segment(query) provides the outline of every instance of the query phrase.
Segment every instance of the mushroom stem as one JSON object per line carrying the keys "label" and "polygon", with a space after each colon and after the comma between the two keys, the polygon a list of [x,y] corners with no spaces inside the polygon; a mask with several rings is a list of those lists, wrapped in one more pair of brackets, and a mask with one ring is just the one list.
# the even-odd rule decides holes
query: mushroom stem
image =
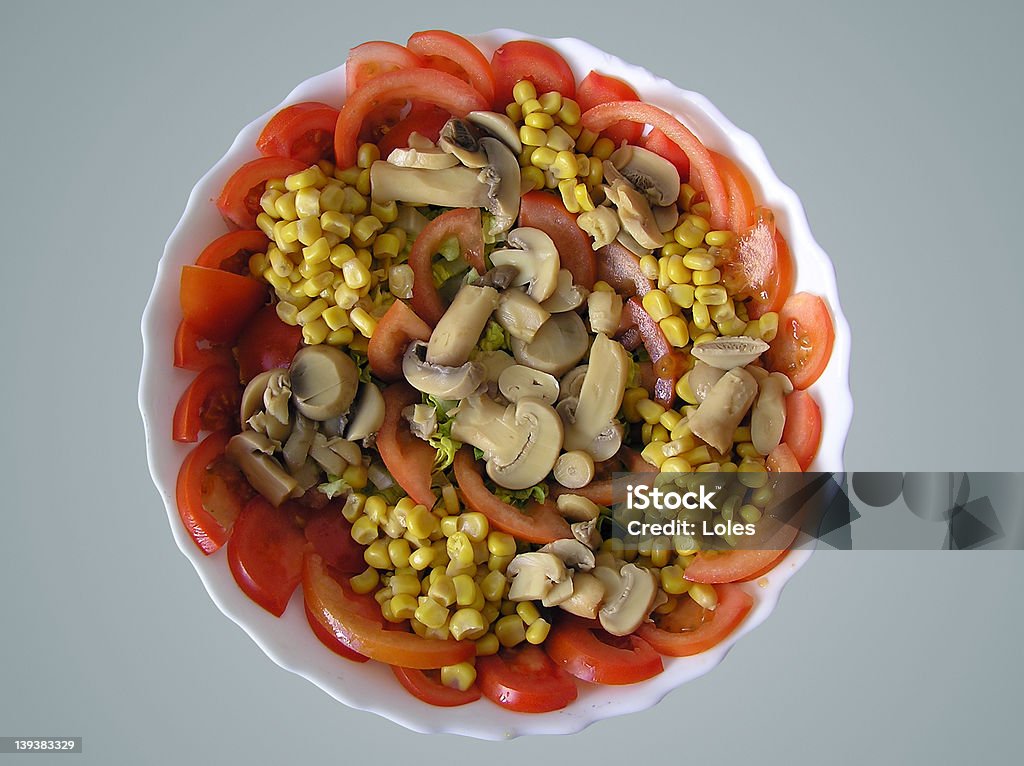
{"label": "mushroom stem", "polygon": [[498,304],[498,292],[492,287],[469,285],[462,285],[450,306],[435,326],[428,343],[426,355],[426,361],[431,364],[456,367],[466,363],[484,328],[492,313]]}
{"label": "mushroom stem", "polygon": [[385,202],[391,200],[455,208],[466,207],[486,207],[489,202],[489,186],[479,179],[479,171],[460,166],[437,170],[397,166],[385,161],[377,161],[370,167],[371,196],[374,202]]}

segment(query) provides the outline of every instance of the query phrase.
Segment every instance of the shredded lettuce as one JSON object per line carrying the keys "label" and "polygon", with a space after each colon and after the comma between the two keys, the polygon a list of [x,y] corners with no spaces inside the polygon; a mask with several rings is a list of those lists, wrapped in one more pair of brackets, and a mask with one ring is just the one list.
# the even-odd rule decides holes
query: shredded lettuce
{"label": "shredded lettuce", "polygon": [[450,262],[458,259],[461,254],[461,249],[459,241],[457,237],[452,236],[444,240],[441,244],[438,252],[445,260]]}
{"label": "shredded lettuce", "polygon": [[639,363],[635,359],[631,358],[630,361],[630,369],[627,383],[627,387],[634,388],[641,386],[641,368]]}
{"label": "shredded lettuce", "polygon": [[495,488],[494,494],[500,499],[518,508],[522,508],[531,501],[542,503],[546,500],[549,492],[548,486],[544,483],[540,483],[525,489],[512,491],[499,486]]}
{"label": "shredded lettuce", "polygon": [[510,351],[510,341],[508,333],[495,320],[489,320],[480,340],[476,347],[482,352],[491,352],[499,350]]}
{"label": "shredded lettuce", "polygon": [[436,451],[434,471],[444,471],[453,463],[455,455],[463,444],[451,437],[453,418],[449,413],[458,405],[458,401],[440,399],[432,395],[424,395],[424,403],[433,406],[437,414],[437,426],[433,434],[428,437],[427,441]]}
{"label": "shredded lettuce", "polygon": [[358,369],[358,374],[359,380],[365,383],[371,382],[371,374],[367,355],[363,353],[349,349],[348,351],[349,355],[355,363]]}
{"label": "shredded lettuce", "polygon": [[328,473],[328,482],[318,485],[317,489],[331,499],[347,491],[352,488],[343,478]]}

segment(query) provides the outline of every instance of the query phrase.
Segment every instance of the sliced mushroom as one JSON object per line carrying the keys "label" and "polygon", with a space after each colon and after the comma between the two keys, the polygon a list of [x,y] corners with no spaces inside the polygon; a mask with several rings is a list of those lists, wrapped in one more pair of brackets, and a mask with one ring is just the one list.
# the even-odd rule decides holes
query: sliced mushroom
{"label": "sliced mushroom", "polygon": [[481,334],[498,302],[498,292],[492,287],[482,287],[472,284],[466,284],[459,289],[453,301],[438,322],[431,334],[427,348],[426,359],[429,364],[452,367],[460,366],[468,361],[470,353],[479,340]]}
{"label": "sliced mushroom", "polygon": [[698,403],[703,402],[710,390],[721,378],[725,374],[725,370],[709,365],[699,359],[687,375],[687,381]]}
{"label": "sliced mushroom", "polygon": [[735,368],[725,373],[722,377],[710,390],[694,414],[689,417],[688,424],[692,433],[722,453],[728,452],[733,442],[733,435],[739,423],[750,408],[758,391],[757,381],[743,368]]}
{"label": "sliced mushroom", "polygon": [[362,456],[358,445],[354,442],[335,437],[328,438],[319,433],[314,440],[309,456],[328,473],[337,476],[342,475],[348,466],[361,464]]}
{"label": "sliced mushroom", "polygon": [[437,431],[437,412],[435,408],[426,404],[419,403],[407,406],[401,413],[408,423],[411,431],[414,435],[423,440],[429,439]]}
{"label": "sliced mushroom", "polygon": [[412,149],[423,150],[435,149],[436,145],[432,140],[416,131],[412,131],[407,140],[408,147]]}
{"label": "sliced mushroom", "polygon": [[574,538],[557,540],[540,547],[539,552],[552,554],[558,557],[567,568],[580,571],[589,571],[595,568],[595,556],[593,550],[578,540]]}
{"label": "sliced mushroom", "polygon": [[513,364],[505,369],[500,375],[497,382],[501,393],[510,403],[526,397],[538,399],[548,404],[554,404],[558,397],[559,387],[558,381],[552,376],[539,370],[521,365]]}
{"label": "sliced mushroom", "polygon": [[785,395],[794,390],[791,381],[785,374],[774,372],[759,382],[759,391],[751,416],[751,440],[755,449],[762,455],[768,455],[780,444],[786,420]]}
{"label": "sliced mushroom", "polygon": [[572,273],[566,269],[559,269],[556,286],[552,295],[542,302],[542,307],[552,314],[575,310],[586,300],[589,292],[586,288],[574,284]]}
{"label": "sliced mushroom", "polygon": [[[620,409],[630,370],[630,359],[622,345],[603,334],[598,334],[591,348],[588,367],[575,408],[569,407],[571,420],[566,425],[566,450],[585,450],[597,461],[608,459],[618,451],[618,444],[609,455],[608,431]],[[621,444],[621,430],[618,442]]]}
{"label": "sliced mushroom", "polygon": [[453,156],[440,149],[434,148],[425,149],[407,148],[395,148],[387,158],[387,162],[400,167],[421,168],[432,170],[439,170],[453,167],[458,164],[458,160]]}
{"label": "sliced mushroom", "polygon": [[495,267],[484,273],[474,284],[478,286],[489,286],[501,291],[506,289],[510,286],[517,275],[518,271],[514,266],[505,265]]}
{"label": "sliced mushroom", "polygon": [[574,586],[572,576],[560,582],[553,585],[545,596],[541,600],[542,605],[546,607],[552,607],[560,605],[571,597],[574,591]]}
{"label": "sliced mushroom", "polygon": [[259,432],[267,435],[271,440],[282,443],[287,439],[291,431],[288,403],[291,397],[291,390],[288,369],[278,368],[258,374],[247,385],[242,394],[240,409],[240,422]]}
{"label": "sliced mushroom", "polygon": [[491,237],[496,237],[509,230],[519,214],[521,194],[521,170],[517,156],[499,139],[488,136],[480,139],[480,145],[487,157],[487,166],[480,171],[479,177],[488,186],[488,199],[485,207],[493,217],[489,229],[484,233]]}
{"label": "sliced mushroom", "polygon": [[601,581],[590,572],[577,572],[572,576],[573,591],[571,596],[559,604],[562,609],[574,615],[588,619],[597,619],[599,609],[605,595],[605,588]]}
{"label": "sliced mushroom", "polygon": [[661,232],[667,234],[675,229],[679,221],[679,211],[675,204],[671,204],[666,206],[660,206],[656,207],[652,210],[656,224]]}
{"label": "sliced mushroom", "polygon": [[586,232],[593,240],[593,249],[597,250],[615,241],[620,231],[621,226],[618,216],[612,208],[607,206],[598,206],[594,210],[581,213],[577,219],[578,226]]}
{"label": "sliced mushroom", "polygon": [[628,562],[617,573],[613,568],[601,567],[595,568],[594,575],[604,586],[606,591],[604,603],[599,612],[599,619],[603,628],[613,635],[624,636],[633,633],[650,614],[658,591],[654,576],[647,570]]}
{"label": "sliced mushroom", "polygon": [[602,544],[602,539],[598,527],[599,518],[594,518],[587,521],[576,522],[569,525],[573,535],[576,539],[594,551]]}
{"label": "sliced mushroom", "polygon": [[426,360],[427,344],[421,341],[415,341],[409,345],[403,358],[403,374],[408,382],[419,391],[444,399],[463,399],[477,390],[484,379],[484,368],[479,363],[469,362],[457,367],[430,364]]}
{"label": "sliced mushroom", "polygon": [[558,377],[569,371],[586,355],[589,343],[589,335],[583,322],[574,311],[554,315],[542,325],[532,341],[528,343],[516,338],[512,338],[510,344],[512,352],[518,362]]}
{"label": "sliced mushroom", "polygon": [[560,455],[556,461],[553,470],[554,479],[562,486],[572,489],[578,489],[587,485],[593,480],[595,473],[594,461],[589,453],[581,450],[573,450]]}
{"label": "sliced mushroom", "polygon": [[396,219],[392,225],[405,231],[410,240],[414,239],[423,229],[429,223],[429,219],[420,212],[417,208],[410,205],[399,205]]}
{"label": "sliced mushroom", "polygon": [[744,367],[757,359],[769,348],[769,344],[762,340],[744,336],[735,337],[719,337],[714,340],[694,345],[691,351],[692,355],[706,364],[724,370],[728,370],[738,367]]}
{"label": "sliced mushroom", "polygon": [[551,316],[540,304],[520,289],[509,289],[500,294],[495,315],[496,321],[513,337],[528,343],[534,339],[538,331]]}
{"label": "sliced mushroom", "polygon": [[600,514],[600,507],[588,498],[581,495],[571,494],[560,494],[556,500],[556,505],[560,513],[568,519],[580,522],[596,521]]}
{"label": "sliced mushroom", "polygon": [[587,364],[576,366],[562,377],[560,383],[560,388],[559,399],[574,398],[578,399],[586,373],[589,368]]}
{"label": "sliced mushroom", "polygon": [[616,242],[635,255],[641,257],[653,254],[653,249],[649,247],[644,247],[639,244],[635,238],[622,228],[616,236]]}
{"label": "sliced mushroom", "polygon": [[309,457],[297,471],[292,472],[292,475],[295,480],[297,485],[290,495],[293,498],[300,497],[307,491],[318,484],[321,480],[322,472],[318,464]]}
{"label": "sliced mushroom", "polygon": [[467,121],[453,116],[441,129],[438,144],[439,148],[453,157],[467,167],[477,169],[485,167],[487,163],[487,156],[481,148],[479,143],[480,135],[479,131]]}
{"label": "sliced mushroom", "polygon": [[604,290],[592,292],[587,300],[589,320],[592,332],[601,333],[611,336],[618,330],[621,320],[623,308],[622,296],[615,292]]}
{"label": "sliced mushroom", "polygon": [[490,383],[493,382],[496,386],[502,372],[510,366],[517,364],[513,357],[505,351],[495,350],[496,351],[485,352],[476,357],[475,361],[484,367],[484,380]]}
{"label": "sliced mushroom", "polygon": [[542,599],[551,589],[553,585],[568,579],[569,574],[561,559],[551,553],[530,552],[517,555],[509,564],[506,573],[512,579],[508,595],[510,601],[529,601]]}
{"label": "sliced mushroom", "polygon": [[[606,198],[616,207],[622,229],[634,239],[641,248],[660,248],[666,241],[665,235],[660,231],[646,197],[628,182],[616,179],[610,185],[605,187]],[[610,161],[605,161],[604,165],[607,177]]]}
{"label": "sliced mushroom", "polygon": [[658,206],[674,205],[679,195],[680,185],[679,172],[671,162],[651,151],[634,145],[625,144],[611,154],[609,160],[618,172],[647,198],[651,205]]}
{"label": "sliced mushroom", "polygon": [[470,444],[483,451],[488,475],[498,485],[512,490],[524,489],[540,482],[549,474],[561,450],[563,434],[561,421],[551,407],[538,399],[523,398],[506,407],[484,396],[473,396],[462,403],[452,425],[452,438]]}
{"label": "sliced mushroom", "polygon": [[521,227],[509,232],[506,242],[512,247],[493,251],[490,256],[491,261],[495,266],[510,265],[517,269],[517,276],[512,282],[512,286],[525,286],[530,297],[539,302],[543,302],[553,294],[557,286],[560,265],[558,252],[551,238],[544,232],[538,229],[527,227]]}
{"label": "sliced mushroom", "polygon": [[305,464],[315,438],[318,434],[315,423],[300,413],[296,412],[291,433],[282,450],[285,464],[290,472],[294,474]]}
{"label": "sliced mushroom", "polygon": [[479,178],[479,172],[470,168],[458,166],[440,170],[400,167],[385,161],[378,161],[373,163],[370,169],[371,197],[374,202],[385,202],[392,200],[422,205],[433,205],[452,208],[461,207],[484,207],[489,204],[490,192],[488,185]]}
{"label": "sliced mushroom", "polygon": [[261,495],[274,505],[278,506],[291,495],[298,485],[295,479],[289,475],[277,460],[272,456],[275,448],[273,442],[262,434],[249,430],[231,437],[224,452],[241,470],[252,487]]}
{"label": "sliced mushroom", "polygon": [[373,383],[366,382],[361,384],[359,394],[352,408],[351,416],[345,434],[346,439],[354,442],[362,440],[377,433],[383,423],[385,412],[385,408],[383,396],[379,388]]}
{"label": "sliced mushroom", "polygon": [[506,144],[512,152],[517,155],[521,153],[523,148],[517,127],[507,115],[489,111],[474,111],[467,114],[466,121]]}
{"label": "sliced mushroom", "polygon": [[318,345],[301,348],[294,356],[290,368],[291,390],[296,409],[310,419],[320,421],[338,417],[349,410],[359,385],[359,372],[357,366],[348,354],[332,346]]}

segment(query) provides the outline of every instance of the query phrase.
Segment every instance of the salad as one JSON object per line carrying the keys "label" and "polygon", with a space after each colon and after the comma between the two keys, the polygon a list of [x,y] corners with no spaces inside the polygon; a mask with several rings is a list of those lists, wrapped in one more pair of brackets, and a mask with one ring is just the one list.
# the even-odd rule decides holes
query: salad
{"label": "salad", "polygon": [[702,474],[733,474],[740,488],[709,521],[756,524],[771,514],[777,477],[809,468],[821,436],[821,410],[807,391],[828,364],[834,334],[829,310],[820,296],[793,292],[794,268],[785,239],[736,163],[707,148],[675,116],[639,98],[629,84],[593,70],[580,80],[557,51],[529,39],[505,43],[489,57],[458,34],[434,30],[414,34],[405,45],[369,42],[351,50],[336,103],[292,103],[271,118],[255,144],[260,156],[235,170],[215,202],[229,228],[182,270],[174,365],[197,373],[173,412],[173,440],[196,444],[180,466],[176,496],[181,521],[206,555],[223,548],[234,579],[253,602],[281,616],[298,590],[313,634],[344,661],[387,663],[402,686],[428,704],[453,707],[485,698],[516,712],[559,710],[577,698],[578,682],[629,685],[663,672],[665,658],[696,655],[719,643],[742,623],[754,601],[740,583],[760,577],[785,558],[796,531],[750,548],[697,535],[660,535],[627,545],[611,513],[617,472],[675,481]]}

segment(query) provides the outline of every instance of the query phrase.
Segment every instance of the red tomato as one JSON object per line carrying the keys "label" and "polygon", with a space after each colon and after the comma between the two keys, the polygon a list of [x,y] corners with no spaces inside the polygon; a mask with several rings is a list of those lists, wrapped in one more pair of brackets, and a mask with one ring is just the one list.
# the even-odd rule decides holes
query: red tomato
{"label": "red tomato", "polygon": [[571,69],[562,56],[544,44],[529,40],[506,42],[493,53],[491,67],[494,74],[496,90],[494,104],[497,111],[503,111],[506,105],[513,101],[512,91],[515,84],[524,79],[531,81],[539,94],[555,90],[568,98],[575,98],[575,78]]}
{"label": "red tomato", "polygon": [[454,707],[464,705],[478,700],[481,695],[479,689],[474,686],[464,691],[445,686],[440,681],[438,671],[412,669],[392,666],[391,670],[401,685],[414,696],[430,705],[445,707]]}
{"label": "red tomato", "polygon": [[[595,106],[613,101],[638,101],[639,97],[634,89],[622,80],[592,70],[581,82],[576,94],[576,101],[584,112]],[[611,125],[602,132],[604,136],[612,140],[617,148],[623,140],[635,145],[640,143],[643,131],[643,126],[634,122],[623,121]]]}
{"label": "red tomato", "polygon": [[476,208],[450,209],[428,223],[414,241],[408,261],[414,273],[413,291],[410,303],[416,314],[432,327],[439,321],[446,308],[433,282],[432,261],[444,242],[453,236],[458,239],[462,255],[480,273],[484,273],[484,246],[480,210]]}
{"label": "red tomato", "polygon": [[260,200],[268,180],[282,178],[307,168],[309,164],[285,157],[263,157],[244,164],[229,178],[216,202],[218,209],[227,222],[235,227],[250,230],[256,228],[255,218],[262,211]]}
{"label": "red tomato", "polygon": [[671,408],[675,398],[675,387],[678,380],[685,371],[685,363],[666,338],[658,323],[651,318],[638,298],[634,297],[625,302],[624,313],[638,329],[644,345],[652,361],[656,378],[651,392],[654,400],[667,409]]}
{"label": "red tomato", "polygon": [[791,553],[789,549],[779,552],[778,556],[769,563],[765,568],[754,573],[749,576],[736,581],[737,582],[743,582],[754,581],[766,575],[777,566]]}
{"label": "red tomato", "polygon": [[269,243],[265,234],[260,229],[232,231],[214,240],[201,252],[196,261],[197,266],[223,270],[245,276],[249,275],[248,263],[250,256],[256,253],[265,253]]}
{"label": "red tomato", "polygon": [[241,393],[237,372],[233,367],[219,365],[208,367],[201,371],[183,393],[178,402],[173,416],[172,429],[173,440],[181,442],[195,442],[200,431],[238,430],[238,410]]}
{"label": "red tomato", "polygon": [[243,508],[227,546],[228,561],[233,576],[241,589],[255,602],[277,617],[282,615],[302,576],[302,563],[306,540],[295,521],[296,505],[288,503],[277,509],[261,496],[256,496]]}
{"label": "red tomato", "polygon": [[414,69],[423,65],[421,59],[405,47],[388,41],[371,41],[352,48],[349,53],[346,62],[346,77],[347,93],[349,97],[359,88],[380,75],[402,69]]}
{"label": "red tomato", "polygon": [[305,611],[307,621],[313,633],[321,643],[333,652],[338,655],[355,662],[362,663],[369,661],[369,658],[355,652],[339,641],[335,635],[318,622],[316,618],[306,606]]}
{"label": "red tomato", "polygon": [[831,354],[835,336],[832,320],[827,307],[821,297],[805,293],[795,293],[786,300],[780,311],[778,333],[765,356],[768,368],[787,374],[796,389],[806,389],[818,379],[827,366]]}
{"label": "red tomato", "polygon": [[793,266],[787,244],[775,227],[770,215],[760,215],[755,211],[756,221],[744,231],[732,248],[723,251],[723,280],[732,294],[749,299],[747,305],[750,318],[755,319],[770,311],[779,312],[792,289],[794,277]]}
{"label": "red tomato", "polygon": [[367,354],[370,368],[374,375],[386,381],[403,380],[402,358],[411,340],[429,341],[431,329],[405,302],[399,299],[394,301],[379,321],[369,342]]}
{"label": "red tomato", "polygon": [[540,647],[531,645],[523,645],[513,648],[505,648],[495,655],[477,658],[478,685],[485,696],[505,708],[521,713],[537,713],[548,712],[564,708],[577,697],[578,690],[571,677],[548,657]]}
{"label": "red tomato", "polygon": [[609,634],[598,625],[577,618],[560,619],[545,642],[544,647],[551,659],[570,674],[581,680],[600,684],[619,685],[635,683],[651,678],[663,671],[663,664],[660,656],[645,642],[633,635],[619,638]]}
{"label": "red tomato", "polygon": [[464,77],[489,103],[493,102],[495,93],[495,81],[489,62],[476,46],[465,38],[451,32],[440,30],[430,30],[415,33],[408,39],[407,48],[425,60],[428,67],[436,67],[438,58],[454,64]]}
{"label": "red tomato", "polygon": [[597,251],[597,278],[608,283],[618,292],[626,296],[637,296],[642,297],[654,287],[652,280],[648,279],[641,271],[638,257],[626,248],[617,242],[613,242]]}
{"label": "red tomato", "polygon": [[753,598],[739,587],[734,585],[717,586],[718,602],[716,609],[711,611],[701,609],[691,598],[682,599],[674,611],[660,620],[661,628],[648,623],[641,625],[636,634],[660,653],[670,656],[691,656],[707,650],[718,644],[736,629],[749,612],[753,605]]}
{"label": "red tomato", "polygon": [[341,515],[342,503],[334,502],[314,512],[308,517],[304,530],[305,539],[312,544],[314,551],[322,557],[327,565],[342,574],[353,575],[362,572],[366,567],[363,552],[365,548],[353,540],[351,534],[351,524]]}
{"label": "red tomato", "polygon": [[421,69],[406,69],[389,72],[379,75],[349,94],[340,111],[335,132],[335,144],[336,164],[344,169],[355,164],[357,153],[357,140],[364,120],[374,108],[396,99],[425,101],[436,105],[459,117],[464,117],[470,111],[488,109],[488,104],[474,88],[453,75],[433,70]]}
{"label": "red tomato", "polygon": [[700,180],[704,192],[712,208],[711,225],[716,229],[724,229],[728,224],[728,201],[723,183],[709,152],[694,134],[674,117],[658,107],[643,102],[619,101],[596,106],[584,113],[581,118],[582,125],[597,133],[622,120],[648,124],[660,130],[689,157],[692,179],[695,173]]}
{"label": "red tomato", "polygon": [[449,112],[431,105],[426,105],[426,108],[415,108],[405,117],[387,131],[377,144],[382,158],[386,159],[394,149],[407,147],[410,135],[415,132],[435,142],[438,140],[441,130],[450,117]]}
{"label": "red tomato", "polygon": [[237,344],[237,352],[240,376],[243,382],[247,382],[260,373],[272,369],[289,367],[292,358],[302,345],[302,332],[300,327],[288,325],[280,320],[273,305],[268,305],[257,312],[239,334]]}
{"label": "red tomato", "polygon": [[813,461],[820,445],[822,423],[820,409],[812,396],[805,391],[795,390],[786,397],[786,421],[782,438],[783,443],[788,445],[802,470],[806,471]]}
{"label": "red tomato", "polygon": [[642,146],[666,159],[676,167],[680,175],[681,180],[685,181],[689,178],[690,170],[690,161],[685,152],[659,129],[655,128],[643,139]]}
{"label": "red tomato", "polygon": [[287,157],[311,164],[330,156],[333,145],[334,130],[337,122],[338,110],[328,105],[317,102],[307,102],[287,107],[279,112],[268,122],[257,141],[257,148],[262,155]]}
{"label": "red tomato", "polygon": [[213,343],[225,343],[233,341],[247,321],[267,300],[267,287],[253,279],[217,269],[186,265],[182,268],[180,301],[184,319],[199,335]]}
{"label": "red tomato", "polygon": [[729,158],[711,150],[711,155],[724,184],[729,203],[729,227],[732,231],[742,234],[754,223],[753,214],[756,205],[752,189],[740,168]]}
{"label": "red tomato", "polygon": [[597,269],[596,259],[589,236],[575,223],[577,216],[569,213],[560,199],[554,195],[544,191],[535,190],[522,197],[520,210],[519,225],[540,229],[550,236],[558,251],[561,266],[572,273],[574,283],[591,289],[595,281]]}
{"label": "red tomato", "polygon": [[437,451],[427,443],[412,434],[402,416],[402,410],[411,404],[421,403],[421,394],[403,381],[389,385],[383,392],[385,404],[385,418],[376,438],[376,446],[388,470],[398,484],[415,502],[432,508],[437,499],[431,489],[431,477]]}
{"label": "red tomato", "polygon": [[803,470],[789,445],[783,442],[771,452],[766,461],[767,468],[770,472],[779,473],[799,473]]}
{"label": "red tomato", "polygon": [[210,344],[183,320],[179,324],[174,341],[174,353],[173,362],[175,367],[191,370],[197,372],[214,365],[234,365],[235,361],[230,348],[226,346]]}
{"label": "red tomato", "polygon": [[456,484],[462,491],[465,503],[473,510],[486,516],[492,525],[522,541],[540,543],[547,543],[557,539],[572,538],[570,526],[551,503],[540,504],[533,502],[520,509],[499,499],[485,485],[479,465],[473,456],[472,448],[464,447],[455,455],[454,466]]}
{"label": "red tomato", "polygon": [[417,669],[439,668],[468,660],[475,655],[474,643],[420,638],[415,634],[384,628],[381,623],[366,616],[341,585],[331,577],[321,557],[314,553],[306,553],[302,574],[303,594],[310,613],[324,628],[352,650],[368,657],[388,664]]}
{"label": "red tomato", "polygon": [[242,506],[242,500],[223,479],[210,472],[209,468],[222,457],[231,434],[226,431],[219,431],[211,434],[201,442],[187,455],[180,468],[176,484],[176,501],[179,514],[186,529],[198,547],[207,555],[212,554],[226,542]]}

